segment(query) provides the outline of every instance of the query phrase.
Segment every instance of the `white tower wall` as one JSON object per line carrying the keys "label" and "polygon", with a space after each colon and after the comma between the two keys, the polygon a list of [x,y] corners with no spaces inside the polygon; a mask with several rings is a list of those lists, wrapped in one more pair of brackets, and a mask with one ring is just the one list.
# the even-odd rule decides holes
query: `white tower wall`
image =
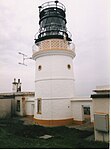
{"label": "white tower wall", "polygon": [[[68,56],[65,56],[53,55],[51,56],[47,56],[39,57],[36,61],[36,73],[35,77],[36,77],[35,81],[36,91],[37,89],[37,94],[38,96],[43,98],[58,97],[58,98],[61,97],[61,98],[66,97],[70,98],[74,96],[74,82],[73,67],[72,58]],[[42,68],[39,72],[38,67],[39,66],[43,67]],[[67,65],[70,65],[71,67],[72,68],[68,69]],[[42,90],[43,88],[44,86],[44,90]],[[64,92],[61,92],[62,91]]]}
{"label": "white tower wall", "polygon": [[[34,117],[37,123],[41,125],[55,126],[62,125],[66,124],[72,121],[71,106],[70,100],[74,97],[74,79],[73,66],[73,62],[72,60],[75,55],[74,51],[70,50],[66,48],[67,49],[61,50],[56,49],[42,50],[38,51],[33,54],[33,57],[36,61],[36,66],[35,73],[36,71],[35,80],[35,112]],[[38,102],[37,102],[40,97],[41,101],[41,113],[38,113]],[[65,41],[61,40],[59,40],[63,42]]]}

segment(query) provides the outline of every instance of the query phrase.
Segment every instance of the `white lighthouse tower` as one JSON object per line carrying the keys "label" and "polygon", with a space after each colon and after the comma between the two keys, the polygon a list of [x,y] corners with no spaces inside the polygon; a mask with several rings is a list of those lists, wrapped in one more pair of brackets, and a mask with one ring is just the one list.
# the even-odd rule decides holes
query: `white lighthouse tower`
{"label": "white lighthouse tower", "polygon": [[67,30],[66,25],[67,21],[66,20],[66,16],[65,12],[66,10],[64,5],[57,1],[52,2],[51,0],[51,2],[47,2],[39,6],[39,18],[40,18],[39,22],[40,28],[38,33],[35,39],[35,43],[36,47],[33,52],[33,58],[36,62],[35,69],[36,76],[35,74],[35,108],[34,119],[37,124],[45,126],[59,126],[66,125],[72,122],[73,121],[71,111],[71,106],[70,101],[72,100],[70,99],[74,97],[74,82],[73,63],[73,59],[75,56],[74,48],[72,43],[71,36]]}

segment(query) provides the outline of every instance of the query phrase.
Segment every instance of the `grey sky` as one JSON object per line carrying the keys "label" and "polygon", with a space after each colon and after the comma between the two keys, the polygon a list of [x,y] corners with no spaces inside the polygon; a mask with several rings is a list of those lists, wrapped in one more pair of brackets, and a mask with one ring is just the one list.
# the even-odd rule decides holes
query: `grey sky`
{"label": "grey sky", "polygon": [[[98,85],[105,85],[109,84],[109,24],[109,0],[61,0],[60,2],[66,6],[66,10],[67,26],[68,30],[72,33],[72,39],[75,45],[76,49],[76,56],[74,60],[75,87],[77,95],[90,95],[93,89]],[[35,62],[32,60],[27,60],[26,62],[28,66],[26,67],[18,64],[18,62],[22,61],[22,57],[17,53],[20,51],[26,54],[30,57],[32,54],[32,47],[34,43],[34,36],[36,32],[38,32],[39,27],[38,22],[39,21],[38,6],[47,1],[45,0],[0,0],[0,60],[0,81],[1,85],[0,88],[0,92],[11,92],[12,86],[11,84],[14,78],[20,78],[22,81],[22,87],[23,91],[34,91],[35,85],[34,86],[35,74]]]}

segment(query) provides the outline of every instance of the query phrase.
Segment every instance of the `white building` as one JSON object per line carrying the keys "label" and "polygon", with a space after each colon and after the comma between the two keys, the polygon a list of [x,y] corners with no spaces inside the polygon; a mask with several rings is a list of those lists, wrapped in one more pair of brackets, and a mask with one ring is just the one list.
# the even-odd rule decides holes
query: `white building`
{"label": "white building", "polygon": [[73,60],[75,56],[75,52],[74,45],[72,42],[71,37],[66,27],[66,22],[65,6],[57,1],[53,2],[45,3],[39,7],[39,15],[40,19],[39,23],[40,27],[38,35],[35,38],[35,45],[33,51],[33,56],[32,56],[36,63],[35,66],[35,92],[21,92],[21,83],[19,78],[18,82],[14,78],[13,87],[13,93],[0,93],[0,118],[14,116],[12,115],[25,116],[34,116],[34,122],[39,125],[48,126],[61,126],[70,124],[74,123],[75,124],[81,124],[88,120],[94,124],[95,140],[105,141],[109,141],[109,88],[103,87],[99,87],[95,90],[96,94],[92,94],[91,97],[75,97],[74,81]]}
{"label": "white building", "polygon": [[95,140],[100,141],[104,141],[109,142],[109,122],[110,118],[109,120],[110,112],[110,90],[109,86],[97,86],[95,90],[92,91],[95,92],[95,93],[91,95],[93,102],[93,108],[94,124]]}
{"label": "white building", "polygon": [[75,123],[78,124],[82,124],[86,121],[92,122],[94,121],[93,112],[93,108],[92,99],[88,97],[77,97],[76,99],[76,97],[72,99],[71,102],[71,109],[74,125]]}
{"label": "white building", "polygon": [[[4,118],[13,116],[17,115],[18,116],[33,116],[34,114],[34,97],[35,93],[33,92],[21,92],[21,90],[20,79],[18,79],[18,83],[15,78],[13,84],[13,92],[11,93],[0,93],[0,118]],[[19,84],[20,86],[18,86]]]}

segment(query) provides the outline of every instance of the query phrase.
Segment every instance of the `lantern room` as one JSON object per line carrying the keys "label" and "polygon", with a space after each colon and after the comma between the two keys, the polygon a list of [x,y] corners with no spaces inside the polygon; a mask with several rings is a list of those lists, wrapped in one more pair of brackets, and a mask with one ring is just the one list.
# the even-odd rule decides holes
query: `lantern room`
{"label": "lantern room", "polygon": [[67,23],[66,18],[66,13],[65,15],[66,10],[65,6],[63,4],[56,0],[57,1],[53,1],[47,2],[45,3],[40,6],[39,7],[39,27],[40,25],[39,32],[36,34],[35,39],[35,44],[36,44],[41,41],[48,39],[64,39],[64,38],[68,41],[72,41],[71,38],[71,34],[68,30],[67,32],[66,23]]}

